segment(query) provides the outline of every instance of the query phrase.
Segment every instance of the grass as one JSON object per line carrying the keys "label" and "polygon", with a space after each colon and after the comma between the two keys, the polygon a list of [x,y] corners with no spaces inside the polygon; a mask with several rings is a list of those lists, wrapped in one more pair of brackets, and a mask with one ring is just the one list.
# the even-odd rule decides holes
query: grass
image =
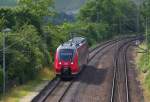
{"label": "grass", "polygon": [[[137,60],[136,64],[137,62],[139,73],[139,79],[141,83],[143,90],[144,98],[145,102],[149,102],[150,98],[150,62],[149,64],[150,60],[150,55],[146,53],[138,53],[137,59],[135,60]],[[146,49],[146,44],[145,43],[139,46],[142,47],[140,48]],[[138,51],[141,52],[141,50]]]}
{"label": "grass", "polygon": [[49,68],[45,68],[42,70],[41,71],[36,79],[28,82],[27,84],[21,86],[17,86],[13,88],[8,92],[7,92],[5,97],[1,97],[1,101],[0,102],[19,102],[20,99],[27,95],[31,92],[34,92],[38,86],[46,82],[47,81],[51,80],[54,76],[54,72],[53,70],[49,70]]}

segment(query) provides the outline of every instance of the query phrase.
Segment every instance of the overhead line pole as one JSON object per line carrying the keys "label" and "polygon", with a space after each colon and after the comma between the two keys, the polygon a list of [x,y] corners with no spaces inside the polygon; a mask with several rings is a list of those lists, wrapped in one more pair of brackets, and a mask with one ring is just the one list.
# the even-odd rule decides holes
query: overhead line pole
{"label": "overhead line pole", "polygon": [[3,32],[3,95],[5,95],[6,87],[6,82],[5,78],[6,80],[6,76],[5,69],[6,69],[5,60],[6,59],[5,56],[5,32]]}
{"label": "overhead line pole", "polygon": [[12,30],[8,28],[7,28],[2,31],[3,33],[3,95],[5,95],[6,89],[6,48],[5,50],[6,46],[5,42],[6,38],[6,33],[10,32]]}
{"label": "overhead line pole", "polygon": [[146,32],[145,30],[146,36],[146,44],[148,44],[148,29],[147,25],[148,27],[147,22],[147,16],[146,19]]}
{"label": "overhead line pole", "polygon": [[146,42],[147,50],[146,54],[147,60],[147,65],[149,62],[149,56],[150,58],[149,53],[149,44],[148,46],[149,42],[149,38],[148,29],[149,18],[147,16],[146,18],[146,32],[145,30],[146,36]]}
{"label": "overhead line pole", "polygon": [[137,7],[137,33],[139,33],[140,23],[139,25],[140,21],[139,23],[140,17],[140,11],[139,13],[140,7],[140,3]]}

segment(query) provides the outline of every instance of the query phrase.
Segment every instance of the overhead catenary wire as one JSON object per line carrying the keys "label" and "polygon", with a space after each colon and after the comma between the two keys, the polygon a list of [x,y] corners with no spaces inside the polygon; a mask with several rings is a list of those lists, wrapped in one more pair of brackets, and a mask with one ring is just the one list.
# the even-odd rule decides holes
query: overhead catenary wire
{"label": "overhead catenary wire", "polygon": [[[17,44],[17,43],[22,41],[28,38],[22,38],[20,41],[16,42],[13,43],[5,48],[5,50],[6,50]],[[0,52],[4,50],[2,49],[0,49]]]}

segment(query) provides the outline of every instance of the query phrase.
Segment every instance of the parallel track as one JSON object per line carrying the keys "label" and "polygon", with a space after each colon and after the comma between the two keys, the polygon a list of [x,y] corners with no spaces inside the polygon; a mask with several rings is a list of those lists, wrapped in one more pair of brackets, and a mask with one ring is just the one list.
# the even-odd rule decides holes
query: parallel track
{"label": "parallel track", "polygon": [[[128,71],[127,60],[127,55],[126,57],[128,49],[131,45],[131,43],[137,39],[140,39],[138,38],[134,38],[136,39],[129,40],[120,45],[119,47],[115,54],[114,61],[114,74],[111,93],[110,100],[110,102],[130,102],[129,95],[129,87],[128,78],[128,74],[127,69]],[[120,79],[124,79],[125,80],[120,80]]]}
{"label": "parallel track", "polygon": [[[62,82],[60,78],[55,77],[50,83],[49,81],[49,83],[35,98],[31,101],[34,102],[45,102],[48,97],[55,91]],[[108,41],[100,45],[99,45],[93,49],[92,49],[88,52],[90,52],[90,55],[89,62],[101,51],[105,48],[116,43],[117,42],[118,42],[124,39],[131,38],[133,37],[127,37],[125,38],[113,40]],[[67,85],[66,86],[66,87],[62,95],[59,97],[58,102],[60,102],[64,99],[63,98],[66,94],[72,85],[75,79],[74,79]],[[84,71],[84,68],[83,69]]]}
{"label": "parallel track", "polygon": [[55,77],[51,80],[53,81],[50,81],[46,87],[42,90],[41,91],[37,96],[33,98],[31,102],[44,102],[45,100],[46,98],[47,100],[48,95],[52,93],[56,87],[60,84],[61,80],[60,78]]}

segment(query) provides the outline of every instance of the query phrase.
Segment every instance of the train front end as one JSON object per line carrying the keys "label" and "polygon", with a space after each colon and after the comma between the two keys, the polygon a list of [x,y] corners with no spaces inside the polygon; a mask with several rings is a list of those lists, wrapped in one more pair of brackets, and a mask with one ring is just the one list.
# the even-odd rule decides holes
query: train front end
{"label": "train front end", "polygon": [[78,61],[78,56],[76,52],[76,49],[74,48],[69,48],[59,47],[56,52],[54,65],[56,74],[57,76],[66,77],[71,77],[77,74],[78,74],[79,70]]}

